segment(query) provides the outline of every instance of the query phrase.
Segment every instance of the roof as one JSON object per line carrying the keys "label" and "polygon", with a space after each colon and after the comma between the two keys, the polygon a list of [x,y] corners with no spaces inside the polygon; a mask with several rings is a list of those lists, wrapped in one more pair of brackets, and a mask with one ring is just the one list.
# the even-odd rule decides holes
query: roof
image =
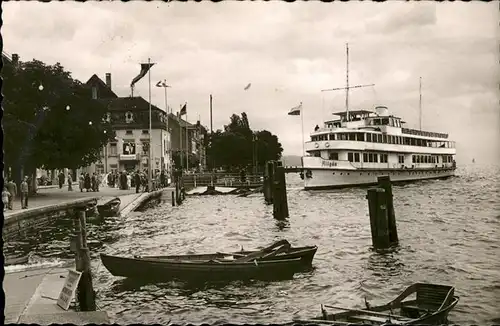
{"label": "roof", "polygon": [[[171,113],[168,114],[169,118],[175,121],[181,125],[183,127],[187,127],[185,126],[191,127],[195,126],[194,125],[182,119],[182,118],[179,120],[175,114]],[[180,123],[178,122],[180,121]]]}
{"label": "roof", "polygon": [[97,86],[99,90],[98,92],[99,94],[99,98],[118,98],[118,96],[113,92],[111,88],[108,87],[106,83],[95,74],[93,74],[85,84],[88,86]]}
{"label": "roof", "polygon": [[[139,96],[135,97],[120,97],[110,100],[108,107],[111,111],[130,111],[134,112],[141,111],[149,111],[149,102],[143,98]],[[152,110],[157,110],[163,112],[165,112],[154,105],[150,105]]]}
{"label": "roof", "polygon": [[[349,114],[351,115],[364,114],[376,113],[375,112],[367,110],[349,110]],[[347,115],[347,113],[346,111],[343,111],[334,113],[332,114],[335,115],[342,117]]]}

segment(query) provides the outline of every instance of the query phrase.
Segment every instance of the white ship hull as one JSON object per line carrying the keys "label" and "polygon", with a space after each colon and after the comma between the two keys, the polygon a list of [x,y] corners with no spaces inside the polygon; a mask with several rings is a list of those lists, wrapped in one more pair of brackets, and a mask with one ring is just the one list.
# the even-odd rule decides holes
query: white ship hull
{"label": "white ship hull", "polygon": [[[455,168],[437,169],[427,170],[421,169],[376,170],[360,169],[356,170],[350,169],[336,169],[314,168],[309,168],[305,167],[304,186],[305,190],[316,190],[368,185],[373,185],[377,184],[377,176],[389,176],[392,182],[406,182],[431,179],[445,178],[454,176]],[[308,176],[307,171],[312,171]]]}

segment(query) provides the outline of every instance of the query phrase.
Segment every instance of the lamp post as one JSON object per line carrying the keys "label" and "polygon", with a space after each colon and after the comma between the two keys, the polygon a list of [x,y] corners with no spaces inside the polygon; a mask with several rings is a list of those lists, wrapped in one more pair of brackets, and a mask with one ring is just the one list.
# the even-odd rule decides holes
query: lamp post
{"label": "lamp post", "polygon": [[158,87],[163,87],[164,89],[165,104],[165,108],[167,116],[166,123],[166,127],[168,135],[168,141],[166,145],[166,151],[168,155],[168,165],[166,166],[170,167],[171,166],[172,156],[170,152],[168,146],[169,148],[168,143],[170,142],[171,138],[169,127],[169,116],[168,103],[167,88],[171,88],[173,86],[171,86],[166,83],[166,79],[165,78],[163,82],[159,81],[156,85]]}

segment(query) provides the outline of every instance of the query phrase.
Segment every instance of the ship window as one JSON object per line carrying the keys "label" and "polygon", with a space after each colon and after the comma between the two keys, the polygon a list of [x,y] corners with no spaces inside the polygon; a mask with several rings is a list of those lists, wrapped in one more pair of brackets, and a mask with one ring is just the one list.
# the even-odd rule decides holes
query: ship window
{"label": "ship window", "polygon": [[382,136],[383,135],[379,134],[377,136],[377,141],[378,143],[382,143]]}
{"label": "ship window", "polygon": [[416,163],[416,157],[414,156],[412,156],[412,163]]}
{"label": "ship window", "polygon": [[356,136],[355,133],[349,133],[348,136],[349,140],[356,140]]}
{"label": "ship window", "polygon": [[357,133],[357,140],[360,141],[365,141],[364,133]]}
{"label": "ship window", "polygon": [[366,135],[367,142],[372,142],[372,134],[368,133]]}
{"label": "ship window", "polygon": [[404,164],[404,155],[399,155],[399,162],[400,164]]}
{"label": "ship window", "polygon": [[332,160],[338,160],[338,153],[336,152],[330,152],[329,155],[329,159]]}
{"label": "ship window", "polygon": [[353,162],[353,154],[354,153],[350,152],[348,154],[348,160],[349,162]]}
{"label": "ship window", "polygon": [[381,154],[380,157],[380,162],[383,163],[387,163],[388,161],[388,154]]}
{"label": "ship window", "polygon": [[329,134],[329,140],[335,140],[335,134],[331,133],[333,134]]}
{"label": "ship window", "polygon": [[360,154],[358,153],[354,153],[354,162],[360,162]]}
{"label": "ship window", "polygon": [[363,153],[363,162],[369,162],[368,159],[368,154],[367,153]]}
{"label": "ship window", "polygon": [[378,163],[378,154],[373,154],[373,161],[374,163]]}
{"label": "ship window", "polygon": [[389,119],[387,118],[383,118],[382,121],[382,125],[388,125],[389,123]]}
{"label": "ship window", "polygon": [[387,143],[388,142],[387,139],[387,135],[383,135],[382,137],[383,137],[382,143],[383,141],[383,143]]}

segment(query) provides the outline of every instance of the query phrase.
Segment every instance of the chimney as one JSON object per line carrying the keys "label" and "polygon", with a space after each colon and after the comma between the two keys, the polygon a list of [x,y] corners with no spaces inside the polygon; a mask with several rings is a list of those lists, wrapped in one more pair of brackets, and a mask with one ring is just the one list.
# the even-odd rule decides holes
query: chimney
{"label": "chimney", "polygon": [[19,55],[17,54],[12,54],[12,62],[15,66],[16,65],[19,63]]}
{"label": "chimney", "polygon": [[106,73],[105,78],[106,80],[106,84],[109,89],[113,88],[112,87],[111,82],[111,73]]}

